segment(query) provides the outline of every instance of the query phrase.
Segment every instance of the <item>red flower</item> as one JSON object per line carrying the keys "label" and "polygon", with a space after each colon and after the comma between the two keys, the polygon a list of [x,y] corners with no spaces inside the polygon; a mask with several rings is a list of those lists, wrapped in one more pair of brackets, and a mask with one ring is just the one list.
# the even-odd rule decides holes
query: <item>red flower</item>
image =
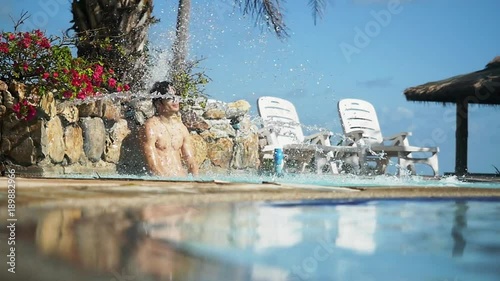
{"label": "red flower", "polygon": [[8,36],[8,40],[11,41],[15,39],[15,35],[13,33],[9,33]]}
{"label": "red flower", "polygon": [[36,112],[37,114],[36,108],[32,105],[30,105],[32,104],[28,105],[27,110],[28,111],[26,116],[26,120],[29,121],[35,118],[36,116]]}
{"label": "red flower", "polygon": [[25,49],[30,47],[32,40],[30,36],[26,37],[26,35],[19,41],[18,42],[18,46],[22,48],[26,48]]}
{"label": "red flower", "polygon": [[8,43],[3,42],[1,43],[0,44],[0,53],[7,53],[9,52],[9,48]]}
{"label": "red flower", "polygon": [[17,103],[13,105],[12,108],[13,112],[17,114],[18,116],[18,118],[20,118],[19,116],[21,105],[20,103]]}
{"label": "red flower", "polygon": [[116,90],[119,92],[123,91],[122,90],[122,87],[121,86],[117,86]]}
{"label": "red flower", "polygon": [[116,86],[116,82],[118,82],[113,78],[109,78],[108,81],[108,86],[112,88],[114,88]]}
{"label": "red flower", "polygon": [[34,31],[35,35],[41,38],[44,38],[44,33],[39,29],[38,29]]}
{"label": "red flower", "polygon": [[131,90],[130,89],[130,86],[127,84],[124,85],[124,90],[127,91]]}
{"label": "red flower", "polygon": [[101,65],[97,64],[95,66],[94,75],[101,76],[103,74],[104,70],[104,69]]}
{"label": "red flower", "polygon": [[56,78],[60,75],[59,74],[58,72],[54,72],[53,75],[54,78]]}
{"label": "red flower", "polygon": [[84,91],[80,91],[77,95],[77,98],[82,100],[85,99],[85,95]]}
{"label": "red flower", "polygon": [[23,69],[24,71],[28,71],[29,67],[28,63],[26,62],[24,62],[23,65]]}
{"label": "red flower", "polygon": [[67,99],[71,98],[73,95],[74,94],[70,91],[68,90],[63,93],[63,97]]}
{"label": "red flower", "polygon": [[50,75],[48,72],[44,72],[46,73],[43,73],[42,78],[46,80]]}
{"label": "red flower", "polygon": [[15,104],[14,104],[12,108],[14,113],[16,113],[17,118],[21,120],[25,120],[29,121],[36,117],[36,110],[35,106],[29,103],[28,100],[25,99],[21,101]]}

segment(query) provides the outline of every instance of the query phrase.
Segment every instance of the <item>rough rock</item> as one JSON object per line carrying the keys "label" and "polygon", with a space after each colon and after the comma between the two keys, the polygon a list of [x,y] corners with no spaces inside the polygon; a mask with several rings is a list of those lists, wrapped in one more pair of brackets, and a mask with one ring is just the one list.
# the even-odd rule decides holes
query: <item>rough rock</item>
{"label": "rough rock", "polygon": [[182,112],[182,120],[184,124],[188,129],[189,130],[206,130],[210,128],[210,126],[208,122],[198,115],[193,111]]}
{"label": "rough rock", "polygon": [[242,116],[248,113],[251,107],[248,101],[242,100],[237,100],[239,101],[232,102],[227,104],[226,114],[226,118],[230,119],[233,118],[237,117]]}
{"label": "rough rock", "polygon": [[219,101],[212,101],[214,100],[208,101],[205,110],[204,114],[203,112],[203,117],[209,119],[221,119],[225,118],[226,112],[226,104]]}
{"label": "rough rock", "polygon": [[203,139],[203,137],[197,134],[191,134],[191,140],[195,153],[195,159],[198,166],[199,168],[203,162],[207,159],[208,151],[208,146],[207,142]]}
{"label": "rough rock", "polygon": [[8,86],[4,81],[0,80],[0,92],[8,91]]}
{"label": "rough rock", "polygon": [[103,105],[103,117],[104,119],[117,121],[122,118],[123,118],[121,110],[121,107],[119,103],[117,104],[113,103],[113,101],[109,99],[106,99],[102,101]]}
{"label": "rough rock", "polygon": [[65,128],[64,135],[65,150],[65,154],[70,164],[77,163],[83,153],[83,140],[82,129],[78,125],[74,124]]}
{"label": "rough rock", "polygon": [[142,125],[148,118],[152,117],[155,113],[155,109],[153,105],[151,100],[140,100],[136,101],[133,101],[130,105],[133,111],[134,117],[134,118],[138,124]]}
{"label": "rough rock", "polygon": [[224,110],[216,109],[209,109],[203,113],[203,117],[207,119],[222,119],[224,118],[226,113],[225,112]]}
{"label": "rough rock", "polygon": [[16,163],[20,165],[27,166],[35,164],[37,159],[37,150],[32,139],[29,136],[15,145],[10,151],[8,155]]}
{"label": "rough rock", "polygon": [[70,124],[73,123],[77,122],[79,117],[79,112],[78,107],[68,102],[62,102],[60,103],[56,103],[57,114],[62,118],[62,121],[64,121]]}
{"label": "rough rock", "polygon": [[102,119],[98,118],[93,118],[87,117],[80,119],[80,124],[83,131],[84,149],[85,154],[90,161],[95,162],[99,161],[104,151],[105,146],[106,134],[104,124]]}
{"label": "rough rock", "polygon": [[210,125],[210,132],[215,135],[216,138],[220,138],[233,137],[236,135],[236,132],[230,123],[230,120],[224,119],[222,120],[207,120]]}
{"label": "rough rock", "polygon": [[42,129],[41,136],[41,142],[42,150],[43,154],[47,156],[51,159],[53,163],[57,163],[61,162],[64,158],[65,153],[64,136],[63,128],[59,117],[55,115],[55,117],[49,120]]}
{"label": "rough rock", "polygon": [[3,98],[2,103],[7,107],[5,108],[11,109],[14,104],[15,100],[14,96],[8,91],[3,91]]}
{"label": "rough rock", "polygon": [[2,104],[0,104],[0,119],[3,119],[4,115],[6,114],[7,108]]}
{"label": "rough rock", "polygon": [[233,152],[233,141],[228,138],[220,138],[216,142],[208,144],[208,157],[214,165],[220,167],[228,169],[229,167]]}
{"label": "rough rock", "polygon": [[82,117],[102,117],[103,105],[103,103],[100,100],[96,101],[88,102],[78,105],[79,116]]}
{"label": "rough rock", "polygon": [[236,139],[237,143],[235,147],[235,156],[232,165],[232,167],[237,169],[258,168],[260,164],[259,155],[259,140],[257,134],[253,134],[243,137]]}
{"label": "rough rock", "polygon": [[113,126],[110,130],[109,135],[106,140],[104,159],[105,161],[113,163],[117,163],[119,162],[122,145],[123,140],[132,132],[128,127],[127,121],[123,119],[119,119]]}
{"label": "rough rock", "polygon": [[57,113],[56,103],[53,94],[49,92],[47,93],[41,97],[39,107],[39,112],[42,113],[45,118],[49,119],[54,117]]}
{"label": "rough rock", "polygon": [[14,81],[11,82],[9,86],[9,91],[16,97],[20,99],[24,99],[26,95],[26,85],[22,83],[18,82],[14,80]]}

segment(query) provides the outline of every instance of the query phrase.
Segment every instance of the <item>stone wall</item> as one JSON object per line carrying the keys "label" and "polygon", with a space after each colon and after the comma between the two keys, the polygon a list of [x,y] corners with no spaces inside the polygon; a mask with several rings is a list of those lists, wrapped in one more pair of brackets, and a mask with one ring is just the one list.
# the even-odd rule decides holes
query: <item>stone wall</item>
{"label": "stone wall", "polygon": [[[47,95],[41,100],[37,119],[30,121],[18,120],[11,107],[21,97],[25,95],[24,88],[15,83],[8,85],[0,80],[0,159],[3,171],[8,167],[13,167],[18,175],[25,176],[47,177],[64,175],[73,176],[90,176],[95,177],[125,174],[139,176],[148,174],[140,145],[138,131],[148,117],[154,116],[154,109],[150,100],[134,101],[115,101],[104,99],[78,105],[54,100],[52,94]],[[240,171],[257,170],[260,164],[257,128],[252,124],[248,114],[250,107],[249,103],[243,100],[227,103],[212,100],[207,103],[206,107],[192,107],[183,109],[181,114],[183,122],[189,129],[196,152],[196,160],[200,167],[200,173],[210,173],[225,174],[232,171]],[[232,124],[231,120],[238,120],[240,124]]]}

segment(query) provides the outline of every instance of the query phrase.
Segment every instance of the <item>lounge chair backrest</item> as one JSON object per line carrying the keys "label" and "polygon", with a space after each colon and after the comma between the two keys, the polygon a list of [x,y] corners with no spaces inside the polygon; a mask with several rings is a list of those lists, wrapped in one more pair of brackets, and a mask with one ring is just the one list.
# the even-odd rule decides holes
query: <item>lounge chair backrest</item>
{"label": "lounge chair backrest", "polygon": [[345,134],[348,134],[354,131],[363,131],[363,138],[367,144],[383,144],[383,138],[377,116],[373,105],[363,100],[355,99],[343,99],[338,102],[338,109],[343,129]]}
{"label": "lounge chair backrest", "polygon": [[262,119],[262,121],[264,128],[271,128],[275,133],[273,139],[268,141],[274,145],[282,145],[302,143],[304,140],[304,136],[296,110],[292,103],[283,99],[275,97],[264,96],[259,98],[257,102],[259,114]]}

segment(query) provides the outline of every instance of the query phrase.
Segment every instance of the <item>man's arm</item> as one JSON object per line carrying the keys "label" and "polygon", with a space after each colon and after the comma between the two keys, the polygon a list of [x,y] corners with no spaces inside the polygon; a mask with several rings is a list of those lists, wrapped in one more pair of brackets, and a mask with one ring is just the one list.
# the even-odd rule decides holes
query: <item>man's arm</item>
{"label": "man's arm", "polygon": [[151,121],[147,120],[142,131],[141,140],[142,144],[142,148],[145,155],[146,162],[150,170],[154,175],[161,176],[165,174],[163,170],[164,168],[160,163],[159,157],[156,150],[156,146],[157,136],[153,128],[154,127]]}
{"label": "man's arm", "polygon": [[196,162],[195,158],[194,151],[191,140],[191,137],[187,129],[187,128],[184,127],[182,131],[184,136],[183,141],[182,150],[182,154],[186,163],[188,167],[188,172],[192,174],[193,176],[197,176],[199,173],[199,168]]}

